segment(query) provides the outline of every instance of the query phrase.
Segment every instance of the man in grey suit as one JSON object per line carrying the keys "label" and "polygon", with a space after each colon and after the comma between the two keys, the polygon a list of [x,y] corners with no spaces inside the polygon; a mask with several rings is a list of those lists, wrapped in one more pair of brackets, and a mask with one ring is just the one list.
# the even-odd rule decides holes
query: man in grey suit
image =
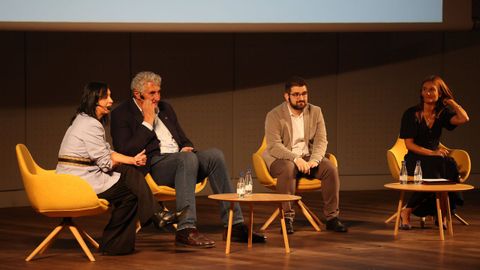
{"label": "man in grey suit", "polygon": [[[348,228],[338,219],[339,211],[339,180],[338,171],[335,165],[325,157],[327,146],[327,137],[324,119],[320,107],[308,103],[308,92],[307,85],[304,79],[300,77],[292,77],[285,84],[284,98],[285,102],[276,107],[267,114],[265,124],[265,133],[267,148],[262,155],[270,171],[272,177],[277,178],[277,192],[287,194],[295,194],[296,188],[296,180],[301,177],[322,179],[322,194],[324,205],[323,211],[327,220],[326,229],[338,232],[346,232]],[[287,233],[294,233],[293,224],[295,213],[290,202],[283,203],[286,219]]]}

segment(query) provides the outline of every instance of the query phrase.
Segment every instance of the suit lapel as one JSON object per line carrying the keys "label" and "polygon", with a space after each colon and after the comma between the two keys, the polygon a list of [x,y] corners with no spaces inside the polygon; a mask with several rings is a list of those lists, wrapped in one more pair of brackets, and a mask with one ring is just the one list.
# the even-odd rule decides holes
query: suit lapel
{"label": "suit lapel", "polygon": [[307,103],[307,105],[303,112],[304,128],[304,138],[305,142],[307,145],[308,146],[309,139],[310,135],[310,113],[309,106]]}
{"label": "suit lapel", "polygon": [[136,122],[141,124],[143,121],[143,114],[137,106],[134,100],[132,98],[129,103],[129,107]]}
{"label": "suit lapel", "polygon": [[286,144],[290,147],[292,146],[293,131],[292,126],[292,122],[290,114],[288,107],[288,105],[285,101],[283,108],[282,109],[283,118],[285,119],[287,131],[288,138],[286,137],[282,138]]}

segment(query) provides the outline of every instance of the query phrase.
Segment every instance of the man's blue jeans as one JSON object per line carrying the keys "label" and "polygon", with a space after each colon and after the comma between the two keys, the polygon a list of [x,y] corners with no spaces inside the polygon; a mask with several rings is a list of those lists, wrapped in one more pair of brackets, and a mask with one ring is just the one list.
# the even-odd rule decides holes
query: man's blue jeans
{"label": "man's blue jeans", "polygon": [[[205,151],[168,153],[153,157],[151,163],[152,164],[150,174],[158,185],[165,185],[175,188],[176,192],[176,207],[178,211],[189,205],[187,212],[179,221],[177,225],[177,230],[196,227],[196,221],[195,186],[197,182],[201,182],[207,176],[212,189],[215,194],[222,193],[232,193],[236,192],[232,184],[228,173],[224,156],[220,149],[212,148]],[[230,203],[226,202],[220,202],[220,216],[225,227],[228,223],[228,212]],[[236,203],[234,207],[234,211],[233,224],[244,222],[240,206]]]}

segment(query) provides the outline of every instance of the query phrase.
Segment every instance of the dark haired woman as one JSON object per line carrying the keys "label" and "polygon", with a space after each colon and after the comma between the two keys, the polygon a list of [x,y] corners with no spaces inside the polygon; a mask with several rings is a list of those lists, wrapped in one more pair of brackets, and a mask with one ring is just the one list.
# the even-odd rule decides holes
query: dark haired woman
{"label": "dark haired woman", "polygon": [[[459,174],[455,161],[450,157],[448,157],[449,151],[440,145],[440,139],[443,128],[451,131],[459,125],[461,125],[469,121],[467,113],[454,99],[452,92],[443,80],[438,76],[433,75],[426,78],[422,83],[419,104],[406,110],[402,118],[400,134],[400,138],[404,139],[408,152],[405,157],[408,175],[413,175],[416,163],[416,161],[421,161],[421,165],[423,174],[423,178],[445,178],[453,181],[458,182],[459,178]],[[409,200],[406,207],[401,211],[401,229],[411,229],[410,220],[410,214],[413,213],[419,216],[425,216],[428,211],[428,201],[432,202],[433,194],[416,192],[412,196]]]}
{"label": "dark haired woman", "polygon": [[113,152],[106,140],[104,126],[113,103],[110,90],[107,84],[99,82],[92,82],[85,85],[80,105],[62,141],[59,152],[59,161],[55,171],[60,174],[70,174],[79,176],[90,184],[99,197],[108,200],[112,206],[112,212],[110,220],[103,232],[100,249],[103,254],[114,255],[128,254],[134,252],[136,232],[136,224],[139,220],[143,226],[152,221],[157,224],[165,222],[164,218],[168,215],[156,202],[142,174],[133,167],[145,165],[146,157],[143,151],[132,157]]}

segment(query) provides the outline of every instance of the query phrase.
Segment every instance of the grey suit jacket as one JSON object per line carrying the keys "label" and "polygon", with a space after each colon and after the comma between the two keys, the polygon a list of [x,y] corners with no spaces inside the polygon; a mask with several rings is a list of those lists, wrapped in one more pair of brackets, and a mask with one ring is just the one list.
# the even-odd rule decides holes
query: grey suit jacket
{"label": "grey suit jacket", "polygon": [[[262,156],[269,168],[276,159],[294,160],[298,156],[292,152],[292,137],[293,135],[291,117],[288,108],[288,104],[284,102],[270,111],[266,116],[265,127],[265,134],[267,147]],[[305,141],[308,142],[308,147],[310,155],[310,159],[313,159],[321,161],[325,155],[328,142],[324,119],[320,107],[308,103],[303,112]]]}
{"label": "grey suit jacket", "polygon": [[98,120],[85,114],[81,113],[75,119],[71,125],[67,130],[62,141],[59,152],[59,156],[67,156],[90,159],[96,163],[92,166],[83,166],[58,163],[56,169],[56,173],[61,174],[66,174],[77,175],[89,183],[97,194],[105,191],[114,185],[120,177],[120,174],[112,171],[111,148],[106,140],[104,127]]}

